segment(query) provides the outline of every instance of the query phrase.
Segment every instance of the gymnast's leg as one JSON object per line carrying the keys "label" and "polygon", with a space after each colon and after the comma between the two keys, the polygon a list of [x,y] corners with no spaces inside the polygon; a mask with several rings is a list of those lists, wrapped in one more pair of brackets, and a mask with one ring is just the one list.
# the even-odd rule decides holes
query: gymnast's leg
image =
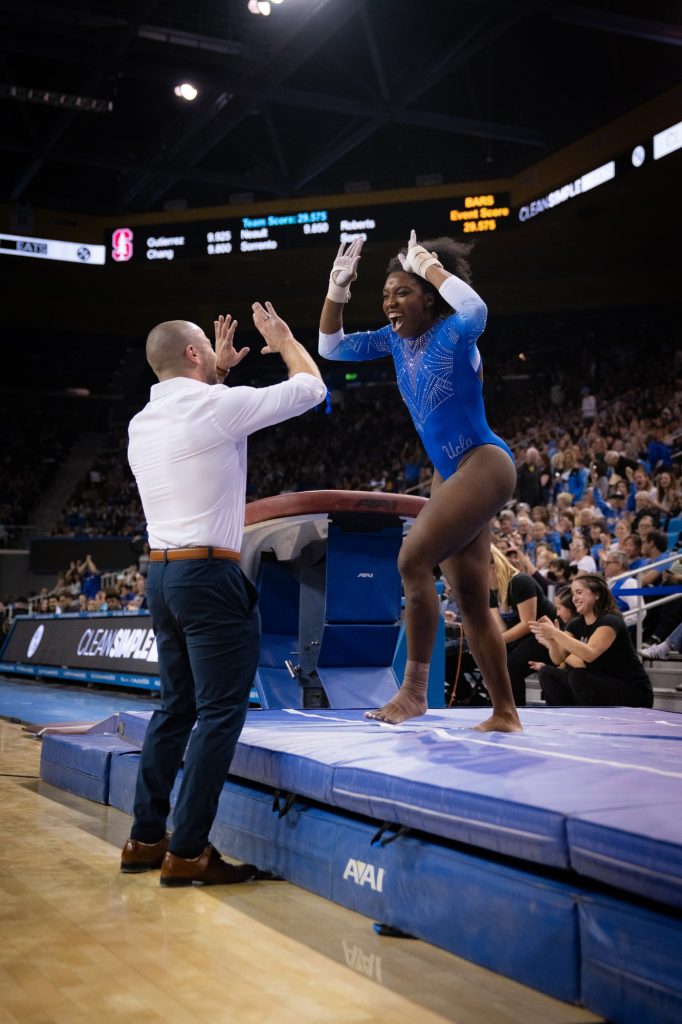
{"label": "gymnast's leg", "polygon": [[[493,716],[479,727],[483,730],[516,731],[521,728],[512,695],[506,664],[506,648],[489,611],[488,573],[489,569],[489,521],[511,496],[515,483],[514,467],[505,452],[496,446],[488,445],[474,449],[454,475],[444,481],[435,473],[431,497],[412,527],[401,548],[399,563],[406,598],[407,662],[403,683],[397,695],[383,708],[366,713],[366,717],[394,724],[425,713],[428,672],[437,629],[438,607],[433,578],[433,567],[441,564],[460,604],[469,645],[481,669],[493,703]],[[477,630],[481,631],[481,639],[471,636]]]}

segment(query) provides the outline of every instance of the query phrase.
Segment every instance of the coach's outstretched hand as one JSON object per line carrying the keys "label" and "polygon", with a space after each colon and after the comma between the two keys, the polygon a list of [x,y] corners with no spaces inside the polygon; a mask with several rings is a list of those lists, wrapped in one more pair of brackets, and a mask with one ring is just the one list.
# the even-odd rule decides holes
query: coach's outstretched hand
{"label": "coach's outstretched hand", "polygon": [[264,338],[266,344],[261,351],[261,354],[280,353],[284,345],[295,340],[289,326],[276,312],[272,304],[266,301],[263,307],[258,301],[252,304],[254,325]]}
{"label": "coach's outstretched hand", "polygon": [[219,316],[218,320],[214,321],[216,362],[218,367],[227,372],[242,361],[250,352],[249,346],[237,351],[234,347],[234,338],[238,322],[232,318],[230,314]]}

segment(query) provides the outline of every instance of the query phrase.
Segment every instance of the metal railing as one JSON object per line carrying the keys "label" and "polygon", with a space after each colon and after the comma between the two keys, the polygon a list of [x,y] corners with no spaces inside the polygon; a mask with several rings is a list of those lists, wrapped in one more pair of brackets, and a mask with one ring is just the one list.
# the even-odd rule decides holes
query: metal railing
{"label": "metal railing", "polygon": [[[641,652],[643,633],[643,622],[645,615],[649,610],[672,602],[682,595],[682,585],[672,585],[663,587],[670,592],[652,601],[642,602],[641,608],[635,609],[638,613],[636,624],[636,650]],[[640,576],[660,567],[664,568],[682,558],[682,554],[679,550],[661,558],[649,564],[633,569],[629,569],[608,580],[609,586],[617,581]],[[645,597],[650,587],[641,587],[621,591],[619,595],[623,598],[628,597]]]}

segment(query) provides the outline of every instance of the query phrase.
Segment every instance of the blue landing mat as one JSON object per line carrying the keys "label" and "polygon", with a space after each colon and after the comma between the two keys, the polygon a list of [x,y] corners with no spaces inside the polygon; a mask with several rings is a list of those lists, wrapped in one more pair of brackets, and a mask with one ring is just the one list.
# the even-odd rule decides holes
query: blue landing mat
{"label": "blue landing mat", "polygon": [[[394,728],[367,721],[361,711],[250,711],[231,766],[231,775],[335,807],[543,865],[574,869],[583,875],[670,906],[682,907],[682,716],[645,709],[580,709],[523,709],[524,734],[480,734],[470,728],[481,719],[480,708],[429,712],[422,718]],[[141,744],[149,715],[122,713],[118,732],[129,742]]]}
{"label": "blue landing mat", "polygon": [[[481,719],[480,709],[430,711],[421,719],[393,728],[364,720],[361,712],[310,711],[250,713],[233,760],[231,774],[347,810],[545,865],[564,868],[573,866],[568,823],[574,820],[590,820],[579,832],[582,848],[597,840],[597,827],[602,821],[611,828],[612,870],[605,859],[599,860],[599,874],[594,873],[583,849],[579,866],[584,873],[649,897],[682,907],[682,716],[641,709],[523,709],[524,734],[479,734],[469,727]],[[639,808],[647,806],[650,821],[666,820],[665,834],[647,834]]]}
{"label": "blue landing mat", "polygon": [[14,719],[26,724],[42,724],[76,722],[97,722],[120,711],[155,709],[158,705],[158,700],[147,697],[120,694],[109,689],[105,692],[61,684],[51,684],[12,680],[0,676],[0,718]]}
{"label": "blue landing mat", "polygon": [[137,748],[123,741],[117,736],[109,734],[47,735],[43,739],[41,751],[40,778],[59,788],[101,803],[109,803],[112,760],[123,760],[123,754],[137,758]]}
{"label": "blue landing mat", "polygon": [[[398,728],[378,726],[355,712],[251,712],[223,791],[210,839],[222,853],[257,864],[328,898],[565,1000],[579,1001],[618,1024],[678,1024],[682,1019],[682,914],[674,907],[680,896],[682,833],[679,739],[682,717],[632,709],[525,709],[523,735],[482,735],[469,728],[481,717],[477,711],[435,712]],[[40,773],[63,787],[131,812],[139,749],[150,713],[123,712],[87,736],[47,736]],[[620,888],[607,891],[577,875],[538,870],[532,862],[534,852],[562,851],[568,865]],[[497,849],[527,850],[525,864],[447,842],[445,830],[473,835],[481,848],[492,835]],[[404,834],[397,823],[418,823],[419,833]],[[632,899],[631,892],[652,896],[659,904]],[[306,793],[315,803],[290,795]]]}

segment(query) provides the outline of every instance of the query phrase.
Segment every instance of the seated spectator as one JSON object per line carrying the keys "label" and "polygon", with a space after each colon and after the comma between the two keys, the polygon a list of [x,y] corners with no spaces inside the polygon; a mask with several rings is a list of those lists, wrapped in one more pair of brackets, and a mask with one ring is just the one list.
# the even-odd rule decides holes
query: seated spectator
{"label": "seated spectator", "polygon": [[555,584],[559,588],[569,585],[575,574],[574,573],[569,562],[565,559],[554,558],[550,560],[547,575],[548,582]]}
{"label": "seated spectator", "polygon": [[574,516],[573,504],[574,500],[572,494],[566,492],[562,492],[556,495],[555,506],[557,516],[566,515]]}
{"label": "seated spectator", "polygon": [[638,494],[646,495],[653,502],[656,497],[656,489],[651,478],[642,466],[638,465],[634,472],[626,469],[626,475],[630,484],[629,489],[629,494],[627,506],[629,511],[635,511],[636,499]]}
{"label": "seated spectator", "polygon": [[593,492],[593,500],[611,528],[622,518],[626,515],[629,515],[627,508],[627,485],[623,482],[619,482],[614,486],[610,486],[607,492],[606,502],[599,500],[599,492],[597,488]]}
{"label": "seated spectator", "polygon": [[593,557],[589,553],[585,539],[581,533],[575,533],[569,549],[570,565],[575,567],[579,572],[592,573],[596,572],[596,563]]}
{"label": "seated spectator", "polygon": [[[642,539],[641,549],[644,565],[655,563],[664,557],[667,549],[667,536],[662,530],[649,530]],[[640,574],[640,581],[642,586],[656,586],[660,583],[664,569],[663,567],[656,567],[645,573]]]}
{"label": "seated spectator", "polygon": [[630,563],[629,568],[632,570],[637,569],[647,564],[647,560],[642,557],[642,540],[639,534],[631,533],[624,539],[621,546],[624,553],[628,556]]}
{"label": "seated spectator", "polygon": [[632,527],[633,531],[638,532],[642,538],[649,530],[658,528],[659,517],[651,499],[645,492],[640,492],[635,499],[636,510],[632,523]]}
{"label": "seated spectator", "polygon": [[518,571],[498,549],[491,545],[490,581],[491,589],[496,597],[498,613],[497,617],[507,648],[507,661],[515,703],[519,706],[525,706],[526,700],[525,680],[532,670],[529,666],[529,660],[535,660],[544,653],[530,631],[529,622],[544,615],[554,616],[554,608],[540,585],[527,573]]}
{"label": "seated spectator", "polygon": [[604,459],[608,468],[607,475],[610,485],[613,485],[617,480],[627,481],[627,470],[630,469],[633,474],[639,465],[635,459],[628,458],[621,452],[614,450],[608,450],[605,454]]}
{"label": "seated spectator", "polygon": [[78,605],[74,601],[69,593],[62,593],[57,600],[56,614],[64,614],[79,610],[78,609]]}
{"label": "seated spectator", "polygon": [[548,530],[544,522],[539,520],[531,521],[530,534],[525,550],[530,559],[535,560],[538,545],[542,544],[546,546],[546,541]]}
{"label": "seated spectator", "polygon": [[123,607],[120,596],[117,590],[113,588],[109,588],[103,595],[103,600],[100,604],[99,611],[118,611],[123,610]]}
{"label": "seated spectator", "polygon": [[532,521],[527,514],[517,514],[517,525],[513,535],[515,543],[522,545],[524,550],[527,550],[528,546],[531,542],[532,536],[531,532],[533,527]]}
{"label": "seated spectator", "polygon": [[[682,619],[682,595],[657,607],[649,609],[646,626],[647,637],[649,645],[655,646],[663,641],[677,626]],[[662,570],[661,576],[656,585],[667,587],[682,587],[682,560],[678,560]],[[657,600],[654,595],[651,600]],[[642,599],[647,602],[647,596]]]}
{"label": "seated spectator", "polygon": [[535,568],[536,578],[543,577],[546,586],[550,562],[555,555],[555,552],[545,544],[539,544],[536,549],[535,556]]}
{"label": "seated spectator", "polygon": [[610,535],[607,530],[605,520],[592,518],[592,523],[589,529],[589,539],[588,537],[589,552],[595,561],[596,566],[599,564],[605,545],[610,547]]}
{"label": "seated spectator", "polygon": [[132,593],[126,595],[125,606],[127,610],[138,610],[147,608],[146,587],[146,579],[142,574],[137,574],[133,581],[132,588]]}
{"label": "seated spectator", "polygon": [[569,622],[563,633],[548,617],[531,622],[530,628],[538,642],[547,648],[552,665],[536,660],[532,667],[539,672],[540,684],[548,705],[653,707],[653,696],[650,681],[635,652],[628,629],[604,578],[594,574],[577,577],[571,585],[573,600],[579,616]]}
{"label": "seated spectator", "polygon": [[503,537],[508,537],[515,531],[515,515],[510,509],[504,509],[499,513],[498,517],[500,535]]}
{"label": "seated spectator", "polygon": [[578,614],[573,602],[571,588],[570,586],[564,586],[556,591],[554,600],[554,604],[556,615],[555,621],[558,620],[559,628],[564,629],[567,624]]}
{"label": "seated spectator", "polygon": [[589,480],[589,472],[585,465],[582,456],[577,458],[571,449],[567,449],[563,454],[563,468],[560,478],[560,489],[570,494],[575,502],[580,500],[585,493]]}
{"label": "seated spectator", "polygon": [[[529,556],[518,546],[510,545],[503,553],[517,571],[528,575],[534,578],[546,595],[548,588],[548,581],[546,577],[533,562]],[[545,546],[544,550],[547,554],[546,561],[548,565],[550,555]]]}
{"label": "seated spectator", "polygon": [[674,477],[670,471],[666,470],[659,473],[656,479],[656,492],[655,507],[664,520],[666,529],[670,519],[679,516],[682,511],[682,494],[679,481]]}
{"label": "seated spectator", "polygon": [[611,544],[611,550],[622,550],[624,541],[630,534],[630,528],[628,520],[625,518],[620,518],[615,524],[613,528],[613,535],[616,542]]}
{"label": "seated spectator", "polygon": [[649,437],[647,448],[647,458],[649,469],[652,474],[656,474],[662,470],[672,470],[671,451],[670,445],[666,441],[667,431],[665,427],[660,425],[655,427]]}
{"label": "seated spectator", "polygon": [[556,532],[558,539],[558,543],[559,551],[556,553],[565,558],[568,553],[573,537],[575,522],[574,510],[570,509],[557,515]]}

